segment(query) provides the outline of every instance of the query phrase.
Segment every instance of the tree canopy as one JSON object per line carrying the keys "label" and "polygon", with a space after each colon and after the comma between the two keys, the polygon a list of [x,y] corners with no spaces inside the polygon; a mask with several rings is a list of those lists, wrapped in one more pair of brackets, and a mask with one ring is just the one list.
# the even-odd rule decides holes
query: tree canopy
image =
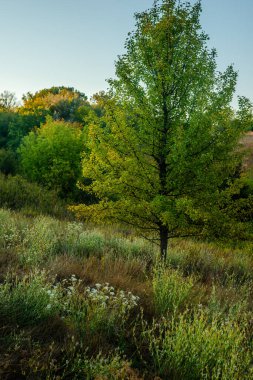
{"label": "tree canopy", "polygon": [[57,189],[61,196],[65,196],[69,195],[75,190],[77,181],[81,173],[81,153],[83,149],[83,140],[82,133],[79,126],[74,124],[61,121],[55,121],[48,117],[46,123],[39,128],[25,136],[19,149],[21,167],[24,176],[30,180],[41,184],[50,189]]}
{"label": "tree canopy", "polygon": [[116,79],[110,80],[110,89],[107,95],[97,96],[98,105],[103,109],[103,116],[99,119],[94,113],[90,121],[88,146],[90,153],[85,155],[83,162],[83,175],[91,180],[91,184],[83,188],[95,194],[99,202],[90,206],[83,204],[74,208],[79,216],[93,220],[126,223],[133,226],[144,236],[159,242],[162,256],[166,258],[168,241],[172,237],[204,234],[208,225],[221,218],[221,208],[217,199],[222,199],[238,166],[239,158],[236,149],[240,135],[244,129],[248,111],[247,102],[243,97],[239,103],[239,110],[236,115],[229,106],[235,90],[237,74],[231,65],[222,73],[216,71],[216,50],[210,50],[207,45],[208,36],[203,32],[199,21],[201,10],[200,1],[193,5],[174,0],[155,1],[153,8],[136,15],[136,28],[128,37],[125,45],[126,53],[119,57],[116,63]]}
{"label": "tree canopy", "polygon": [[89,106],[86,95],[75,89],[71,87],[60,86],[58,87],[52,87],[48,89],[44,89],[36,92],[35,94],[29,93],[23,96],[23,105],[20,109],[20,113],[25,114],[34,114],[41,117],[41,122],[45,122],[45,117],[48,115],[52,116],[54,120],[63,120],[73,122],[82,122],[84,117],[87,113]]}

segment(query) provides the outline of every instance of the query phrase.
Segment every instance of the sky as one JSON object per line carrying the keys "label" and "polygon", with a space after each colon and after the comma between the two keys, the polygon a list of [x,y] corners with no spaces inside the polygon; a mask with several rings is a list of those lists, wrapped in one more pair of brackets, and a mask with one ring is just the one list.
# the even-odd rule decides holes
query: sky
{"label": "sky", "polygon": [[[71,86],[89,96],[108,87],[106,79],[114,76],[114,63],[118,55],[124,53],[124,44],[128,33],[134,29],[134,13],[146,10],[152,6],[154,0],[0,0],[0,92],[7,90],[15,93],[19,99],[27,91],[33,92],[53,86]],[[202,9],[201,22],[203,29],[210,37],[209,46],[216,48],[218,55],[217,62],[219,70],[224,70],[231,62],[239,73],[237,89],[237,94],[246,96],[253,101],[253,0],[202,0]]]}

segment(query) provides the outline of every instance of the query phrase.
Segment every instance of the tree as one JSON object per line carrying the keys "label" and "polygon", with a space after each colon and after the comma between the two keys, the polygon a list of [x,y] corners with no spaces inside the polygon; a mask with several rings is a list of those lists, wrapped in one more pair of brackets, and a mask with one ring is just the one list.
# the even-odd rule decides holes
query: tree
{"label": "tree", "polygon": [[63,121],[54,121],[48,116],[46,123],[35,131],[31,131],[27,136],[25,136],[18,151],[20,155],[20,161],[23,173],[26,178],[43,185],[50,189],[56,189],[62,197],[70,196],[75,190],[77,181],[81,173],[81,153],[83,149],[83,142],[82,133],[79,126],[71,123],[67,123]]}
{"label": "tree", "polygon": [[23,115],[24,114],[15,113],[15,118],[14,118],[9,122],[8,126],[7,147],[12,150],[16,151],[20,144],[24,136],[25,136],[31,131],[40,125],[40,118],[39,118],[35,115],[31,114],[27,114]]}
{"label": "tree", "polygon": [[6,148],[8,144],[8,139],[9,127],[10,123],[15,122],[18,117],[18,116],[16,113],[12,112],[7,112],[3,111],[2,113],[0,110],[0,149],[2,148]]}
{"label": "tree", "polygon": [[63,120],[73,122],[82,122],[84,117],[87,113],[90,107],[87,101],[87,97],[82,93],[78,91],[71,87],[59,86],[61,87],[52,87],[48,89],[44,89],[36,92],[35,94],[29,93],[23,96],[24,105],[20,108],[19,112],[23,114],[33,114],[41,117],[41,122],[44,122],[47,115],[51,115],[54,120]]}
{"label": "tree", "polygon": [[2,148],[1,150],[0,148],[0,172],[6,175],[13,174],[11,175],[15,174],[17,167],[17,158],[15,152],[8,150]]}
{"label": "tree", "polygon": [[236,83],[237,74],[230,65],[223,74],[216,71],[216,50],[209,50],[207,46],[208,36],[202,31],[199,20],[201,9],[200,1],[193,5],[174,0],[164,0],[160,2],[156,1],[151,9],[142,13],[136,14],[136,30],[129,35],[125,45],[127,52],[116,61],[116,80],[109,80],[110,88],[108,94],[97,98],[98,103],[104,111],[103,117],[98,118],[94,115],[90,123],[88,145],[91,153],[83,158],[83,175],[91,179],[92,183],[84,188],[94,193],[100,201],[92,206],[80,205],[73,208],[80,217],[109,221],[126,223],[133,226],[144,236],[159,242],[162,258],[166,258],[169,238],[181,236],[205,235],[209,224],[222,219],[221,207],[216,205],[226,190],[238,164],[239,156],[236,149],[247,110],[243,101],[244,108],[235,115],[230,106]]}
{"label": "tree", "polygon": [[39,126],[39,122],[38,118],[34,115],[30,114],[22,115],[17,112],[8,112],[4,111],[0,113],[0,148],[9,149],[13,151],[16,151],[23,137],[29,133],[35,126]]}
{"label": "tree", "polygon": [[16,97],[14,93],[8,91],[4,91],[4,92],[0,94],[0,110],[5,111],[10,111],[17,107],[18,106],[18,102]]}

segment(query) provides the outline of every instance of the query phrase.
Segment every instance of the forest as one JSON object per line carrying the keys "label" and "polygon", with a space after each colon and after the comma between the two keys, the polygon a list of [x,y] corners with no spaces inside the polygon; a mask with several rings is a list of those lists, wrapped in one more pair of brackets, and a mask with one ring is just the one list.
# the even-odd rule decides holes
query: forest
{"label": "forest", "polygon": [[235,92],[238,74],[231,64],[221,73],[217,67],[217,52],[208,47],[208,37],[200,25],[201,1],[192,4],[175,0],[154,1],[153,7],[135,15],[135,28],[127,37],[125,51],[115,62],[116,77],[108,80],[108,90],[96,93],[91,99],[74,87],[58,86],[26,93],[19,102],[14,93],[7,90],[0,94],[0,376],[3,380],[36,379],[59,380],[63,379],[112,380],[248,380],[253,379],[253,326],[252,322],[253,258],[253,106],[248,98],[239,95],[237,107],[231,105]]}

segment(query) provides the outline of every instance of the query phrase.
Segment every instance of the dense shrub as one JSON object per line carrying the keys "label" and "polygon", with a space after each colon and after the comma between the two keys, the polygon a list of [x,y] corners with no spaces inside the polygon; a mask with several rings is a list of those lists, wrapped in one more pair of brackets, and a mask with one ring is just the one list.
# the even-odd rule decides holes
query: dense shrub
{"label": "dense shrub", "polygon": [[30,183],[20,176],[10,176],[6,177],[2,174],[0,174],[0,207],[4,207],[16,210],[21,210],[30,215],[46,214],[62,218],[70,215],[67,211],[64,202],[58,198],[56,192],[47,190],[40,186],[34,183]]}
{"label": "dense shrub", "polygon": [[0,172],[1,172],[6,175],[13,174],[15,174],[17,167],[18,164],[16,155],[13,151],[4,149],[0,149]]}
{"label": "dense shrub", "polygon": [[31,131],[28,135],[24,137],[18,151],[20,155],[20,163],[22,172],[25,177],[32,182],[36,182],[50,189],[54,189],[64,198],[71,197],[76,191],[76,183],[81,175],[81,154],[84,149],[84,145],[82,132],[79,126],[61,121],[54,121],[48,117],[46,123],[35,131]]}

